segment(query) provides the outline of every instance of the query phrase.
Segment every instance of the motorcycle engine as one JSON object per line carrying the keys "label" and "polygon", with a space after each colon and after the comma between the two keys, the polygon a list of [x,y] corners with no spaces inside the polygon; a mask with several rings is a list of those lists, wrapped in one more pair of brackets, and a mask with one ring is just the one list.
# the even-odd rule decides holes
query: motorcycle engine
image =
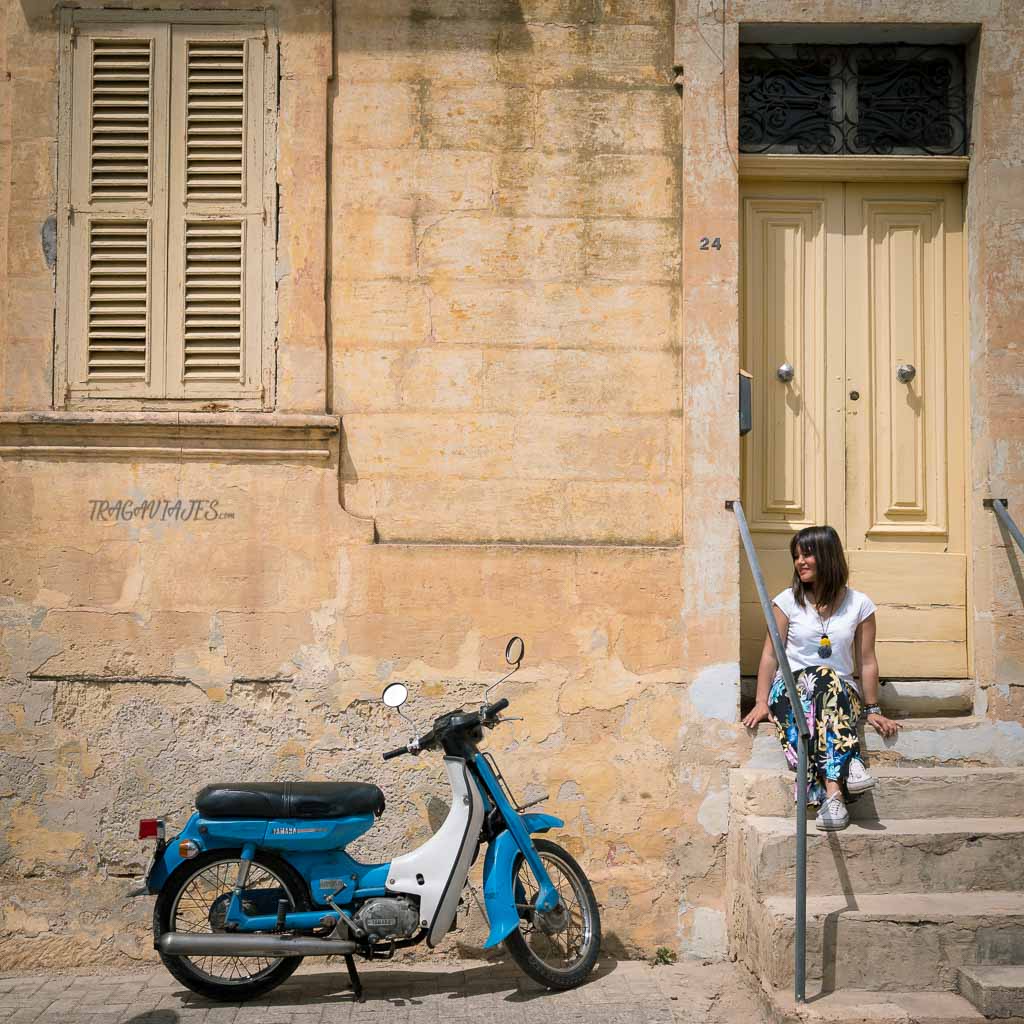
{"label": "motorcycle engine", "polygon": [[412,936],[419,927],[419,917],[418,908],[410,897],[386,898],[370,898],[353,914],[353,920],[365,930],[371,941],[400,939]]}

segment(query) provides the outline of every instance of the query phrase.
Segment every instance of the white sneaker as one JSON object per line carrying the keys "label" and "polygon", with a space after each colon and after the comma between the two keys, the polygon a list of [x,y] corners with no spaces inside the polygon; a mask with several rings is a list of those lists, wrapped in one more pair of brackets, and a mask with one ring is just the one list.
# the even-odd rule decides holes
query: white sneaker
{"label": "white sneaker", "polygon": [[847,778],[847,789],[852,794],[859,794],[872,789],[877,782],[869,773],[861,760],[855,758],[851,760]]}
{"label": "white sneaker", "polygon": [[850,822],[849,813],[841,796],[833,796],[826,799],[821,806],[816,819],[816,828],[825,831],[838,831],[847,828]]}

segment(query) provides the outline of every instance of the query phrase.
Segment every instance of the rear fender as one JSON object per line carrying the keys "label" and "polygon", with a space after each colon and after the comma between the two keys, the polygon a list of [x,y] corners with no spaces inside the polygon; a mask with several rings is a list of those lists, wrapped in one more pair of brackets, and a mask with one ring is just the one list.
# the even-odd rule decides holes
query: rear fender
{"label": "rear fender", "polygon": [[[484,891],[486,910],[491,929],[484,948],[490,948],[501,942],[519,926],[519,918],[513,886],[513,869],[516,857],[520,851],[514,837],[507,831],[503,831],[488,847],[484,867]],[[526,830],[530,833],[540,833],[564,825],[563,821],[551,815],[537,813],[520,815]]]}

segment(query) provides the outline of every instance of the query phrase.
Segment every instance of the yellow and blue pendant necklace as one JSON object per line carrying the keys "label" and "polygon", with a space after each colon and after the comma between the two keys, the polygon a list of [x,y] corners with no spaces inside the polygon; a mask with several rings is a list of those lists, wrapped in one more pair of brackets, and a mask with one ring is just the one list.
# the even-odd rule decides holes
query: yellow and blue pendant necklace
{"label": "yellow and blue pendant necklace", "polygon": [[817,651],[819,657],[826,659],[832,657],[832,646],[828,632],[828,628],[835,611],[834,607],[827,621],[823,624],[817,603],[815,605],[815,612],[818,618],[819,624],[821,631],[821,637]]}

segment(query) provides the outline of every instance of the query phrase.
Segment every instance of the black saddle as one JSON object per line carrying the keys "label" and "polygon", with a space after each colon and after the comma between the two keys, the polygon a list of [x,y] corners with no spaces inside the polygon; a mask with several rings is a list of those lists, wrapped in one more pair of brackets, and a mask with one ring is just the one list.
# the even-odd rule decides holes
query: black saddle
{"label": "black saddle", "polygon": [[206,786],[196,796],[196,807],[203,816],[212,819],[239,818],[262,819],[282,818],[305,819],[329,819],[369,814],[382,815],[385,808],[384,794],[376,785],[359,782],[292,782],[270,783],[222,783]]}

